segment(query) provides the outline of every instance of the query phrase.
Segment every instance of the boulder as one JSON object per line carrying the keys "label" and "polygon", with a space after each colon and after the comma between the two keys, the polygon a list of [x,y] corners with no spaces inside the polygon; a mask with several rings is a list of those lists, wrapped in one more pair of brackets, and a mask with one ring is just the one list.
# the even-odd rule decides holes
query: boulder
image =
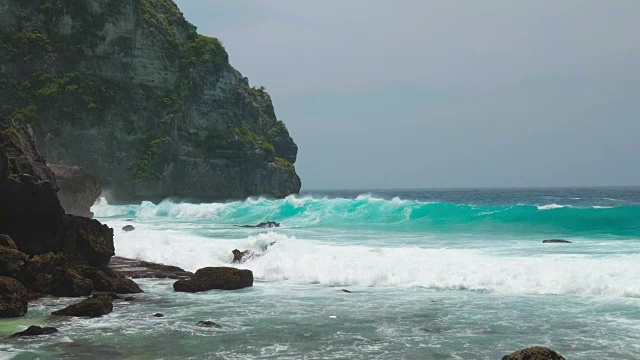
{"label": "boulder", "polygon": [[549,239],[547,240],[543,240],[543,243],[572,243],[572,242],[567,240],[561,239]]}
{"label": "boulder", "polygon": [[218,324],[212,321],[199,321],[197,324],[197,326],[203,327],[216,328],[220,328],[222,327]]}
{"label": "boulder", "polygon": [[50,294],[56,296],[69,296],[71,297],[84,296],[90,295],[94,287],[92,281],[80,275],[75,269],[76,263],[78,259],[60,252],[61,253],[49,253],[35,256],[27,262],[16,276],[30,291],[43,294]]}
{"label": "boulder", "polygon": [[0,247],[6,247],[17,250],[17,247],[12,239],[8,235],[4,234],[0,234]]}
{"label": "boulder", "polygon": [[12,247],[0,246],[0,276],[6,276],[15,277],[19,272],[26,262],[28,258],[27,255]]}
{"label": "boulder", "polygon": [[69,215],[65,215],[63,219],[64,237],[64,249],[66,253],[78,253],[90,266],[106,266],[115,252],[113,240],[113,229],[95,220],[84,217]]}
{"label": "boulder", "polygon": [[122,230],[126,232],[134,231],[135,229],[135,227],[131,225],[124,225],[126,226],[122,227]]}
{"label": "boulder", "polygon": [[190,279],[178,280],[173,285],[175,291],[188,292],[198,292],[216,289],[227,290],[233,290],[253,286],[253,273],[249,270],[244,270],[228,267],[206,267],[196,271],[196,272]]}
{"label": "boulder", "polygon": [[164,317],[165,315],[161,313],[156,313],[151,316],[156,317],[160,318],[158,317]]}
{"label": "boulder", "polygon": [[501,360],[565,360],[565,358],[554,351],[545,347],[535,346],[516,351],[508,355],[503,356]]}
{"label": "boulder", "polygon": [[101,194],[102,189],[98,179],[86,173],[79,166],[69,166],[50,164],[47,166],[53,171],[57,184],[60,189],[57,194],[65,213],[84,217],[93,218],[93,213],[89,210]]}
{"label": "boulder", "polygon": [[0,276],[0,318],[25,316],[27,310],[28,295],[26,287],[18,281],[12,278]]}
{"label": "boulder", "polygon": [[143,292],[133,280],[126,278],[117,272],[107,267],[98,268],[87,266],[79,266],[77,268],[79,273],[93,282],[94,290],[104,292],[111,292],[119,294],[126,294],[141,293]]}
{"label": "boulder", "polygon": [[94,297],[91,297],[80,302],[69,306],[63,309],[53,312],[52,315],[82,317],[99,317],[110,313],[113,309],[112,297],[107,295],[100,294]]}
{"label": "boulder", "polygon": [[57,328],[51,327],[43,327],[32,325],[33,326],[29,326],[26,330],[14,334],[10,337],[15,337],[36,336],[52,334],[58,332]]}

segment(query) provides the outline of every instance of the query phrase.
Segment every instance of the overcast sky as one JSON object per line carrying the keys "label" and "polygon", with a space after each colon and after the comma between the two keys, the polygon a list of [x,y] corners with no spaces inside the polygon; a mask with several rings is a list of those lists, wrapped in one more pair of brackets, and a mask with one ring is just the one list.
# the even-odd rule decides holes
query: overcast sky
{"label": "overcast sky", "polygon": [[231,63],[255,86],[264,85],[272,96],[278,118],[284,121],[300,149],[296,166],[305,190],[337,188],[348,189],[459,187],[627,185],[640,185],[640,0],[591,1],[585,0],[522,1],[332,0],[318,1],[176,0],[188,20],[204,35],[217,36],[225,44]]}

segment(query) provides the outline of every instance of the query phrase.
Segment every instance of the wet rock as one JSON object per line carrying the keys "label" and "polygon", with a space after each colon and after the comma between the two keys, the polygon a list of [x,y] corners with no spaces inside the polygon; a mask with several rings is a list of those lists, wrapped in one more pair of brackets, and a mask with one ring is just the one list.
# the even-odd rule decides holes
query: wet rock
{"label": "wet rock", "polygon": [[98,296],[89,298],[60,310],[53,312],[52,315],[81,317],[99,317],[110,313],[113,309],[113,305],[111,296],[105,295],[98,295]]}
{"label": "wet rock", "polygon": [[234,249],[232,252],[233,256],[233,263],[241,263],[246,261],[252,257],[250,250],[240,251],[238,249]]}
{"label": "wet rock", "polygon": [[567,240],[561,239],[549,239],[547,240],[543,240],[543,243],[572,243],[572,242]]}
{"label": "wet rock", "polygon": [[155,313],[155,314],[151,316],[155,317],[164,317],[165,315],[161,313]]}
{"label": "wet rock", "polygon": [[176,266],[160,264],[137,260],[129,259],[118,257],[113,257],[109,265],[110,268],[127,277],[136,279],[141,278],[160,278],[183,279],[188,279],[194,274]]}
{"label": "wet rock", "polygon": [[97,293],[93,293],[92,296],[93,298],[102,297],[108,297],[112,299],[110,300],[121,300],[122,298],[117,294],[113,292],[95,292]]}
{"label": "wet rock", "polygon": [[199,292],[217,289],[228,290],[233,290],[253,286],[253,273],[249,270],[244,270],[228,267],[207,267],[197,270],[190,280],[177,280],[173,285],[175,291],[188,292]]}
{"label": "wet rock", "polygon": [[12,337],[16,337],[35,336],[47,335],[52,334],[58,332],[57,328],[51,327],[43,327],[32,325],[33,326],[29,326],[26,330],[14,334],[10,336]]}
{"label": "wet rock", "polygon": [[70,215],[65,215],[63,219],[64,235],[64,253],[78,253],[90,266],[106,266],[115,254],[115,250],[113,240],[113,230],[106,225],[102,224],[96,220],[89,219],[89,218]]}
{"label": "wet rock", "polygon": [[86,173],[79,166],[69,166],[50,164],[48,166],[54,173],[57,184],[60,189],[57,194],[65,213],[84,217],[93,218],[93,214],[90,209],[102,192],[102,189],[98,179]]}
{"label": "wet rock", "polygon": [[214,328],[221,328],[222,326],[212,321],[199,321],[197,324],[197,326],[203,327]]}
{"label": "wet rock", "polygon": [[110,292],[120,294],[129,294],[142,293],[143,291],[133,280],[125,278],[123,275],[107,267],[102,267],[98,268],[87,266],[82,266],[77,268],[80,274],[93,282],[94,290],[102,292]]}
{"label": "wet rock", "polygon": [[131,225],[124,225],[126,226],[122,227],[122,230],[126,232],[134,231],[135,229],[135,227]]}
{"label": "wet rock", "polygon": [[0,234],[0,247],[5,247],[18,250],[17,249],[17,247],[11,237],[5,234]]}
{"label": "wet rock", "polygon": [[135,298],[131,296],[126,296],[128,297],[124,297],[123,300],[124,301],[128,302],[135,301]]}
{"label": "wet rock", "polygon": [[23,284],[12,278],[0,276],[0,318],[17,317],[23,316],[27,313],[28,298],[28,294],[27,290]]}
{"label": "wet rock", "polygon": [[345,293],[352,293],[352,291],[345,289],[340,290]]}
{"label": "wet rock", "polygon": [[240,225],[237,227],[250,228],[273,228],[281,226],[279,225],[281,224],[276,222],[270,221],[266,221],[268,222],[262,222],[256,225]]}
{"label": "wet rock", "polygon": [[21,269],[16,277],[32,292],[43,294],[50,294],[56,296],[68,296],[73,297],[90,295],[93,290],[93,282],[80,274],[74,269],[76,258],[60,253],[46,253],[48,254],[37,255],[30,259]]}
{"label": "wet rock", "polygon": [[508,355],[503,356],[501,360],[565,360],[565,358],[554,351],[545,347],[534,346],[536,347],[525,348],[512,353]]}

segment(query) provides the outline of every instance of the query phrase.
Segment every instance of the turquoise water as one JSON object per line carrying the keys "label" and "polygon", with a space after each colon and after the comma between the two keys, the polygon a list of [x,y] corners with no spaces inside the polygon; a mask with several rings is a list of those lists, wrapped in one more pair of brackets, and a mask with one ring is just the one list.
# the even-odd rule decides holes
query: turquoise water
{"label": "turquoise water", "polygon": [[[279,358],[286,359],[497,359],[513,350],[532,345],[550,346],[569,359],[639,359],[640,351],[640,189],[509,189],[505,190],[451,190],[429,191],[316,192],[280,200],[250,199],[242,202],[194,204],[171,201],[115,206],[102,200],[92,208],[98,219],[114,227],[117,255],[177,265],[192,271],[205,266],[230,266],[232,249],[252,250],[256,258],[237,266],[253,270],[256,281],[254,287],[233,292],[173,293],[170,280],[140,280],[144,292],[132,303],[117,302],[113,313],[98,319],[59,319],[47,314],[75,300],[46,298],[32,304],[26,319],[0,321],[0,332],[7,335],[34,323],[59,327],[60,334],[40,339],[9,339],[0,341],[0,358],[29,358],[232,359]],[[269,220],[283,223],[278,229],[246,229],[233,226]],[[222,325],[221,330],[196,327],[199,320],[212,320]],[[573,244],[541,244],[547,238],[567,238]],[[120,230],[127,223],[137,227],[129,234]],[[166,317],[150,316],[159,311]]]}

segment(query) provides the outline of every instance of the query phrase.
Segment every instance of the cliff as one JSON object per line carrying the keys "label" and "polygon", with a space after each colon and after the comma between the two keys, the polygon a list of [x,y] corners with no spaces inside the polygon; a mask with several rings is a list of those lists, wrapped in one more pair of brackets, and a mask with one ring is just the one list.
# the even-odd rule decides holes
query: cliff
{"label": "cliff", "polygon": [[301,182],[294,169],[297,149],[283,122],[277,120],[270,96],[261,88],[250,87],[247,79],[229,64],[227,53],[219,40],[197,34],[195,27],[186,21],[175,4],[169,0],[0,0],[0,114],[32,125],[42,155],[50,162],[63,165],[79,165],[88,173],[97,176],[105,189],[121,200],[174,196],[206,198],[242,198],[252,195],[268,195],[282,197],[299,191]]}

